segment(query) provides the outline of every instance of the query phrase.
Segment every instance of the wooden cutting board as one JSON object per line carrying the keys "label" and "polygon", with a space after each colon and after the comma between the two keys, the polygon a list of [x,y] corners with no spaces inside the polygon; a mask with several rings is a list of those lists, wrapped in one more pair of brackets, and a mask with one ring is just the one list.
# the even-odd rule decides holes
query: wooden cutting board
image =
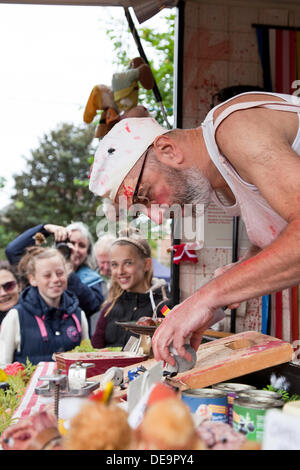
{"label": "wooden cutting board", "polygon": [[248,331],[212,341],[201,345],[197,352],[197,362],[194,368],[186,372],[180,373],[172,379],[172,383],[180,385],[180,389],[189,388],[202,388],[217,383],[222,382],[279,364],[288,362],[292,359],[293,351],[292,345],[279,339],[256,332],[252,331]]}
{"label": "wooden cutting board", "polygon": [[[266,368],[283,363],[288,362],[292,359],[293,351],[291,344],[276,338],[252,331],[248,331],[218,339],[201,345],[197,352],[197,362],[194,368],[186,372],[180,374],[167,381],[183,390],[190,388],[202,388],[217,383],[227,381],[234,378]],[[158,362],[153,358],[123,369],[125,377],[129,369],[135,368],[142,364],[148,370]],[[118,386],[114,395],[116,398],[126,396],[126,391],[121,391]],[[102,375],[90,378],[93,380],[99,380],[101,384]]]}

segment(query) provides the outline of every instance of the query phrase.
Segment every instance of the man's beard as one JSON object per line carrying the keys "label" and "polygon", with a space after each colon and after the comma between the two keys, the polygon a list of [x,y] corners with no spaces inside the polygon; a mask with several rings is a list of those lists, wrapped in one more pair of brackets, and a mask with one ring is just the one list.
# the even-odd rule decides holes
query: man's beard
{"label": "man's beard", "polygon": [[193,213],[197,214],[197,206],[200,206],[205,209],[207,208],[211,201],[213,190],[209,181],[203,174],[202,171],[195,167],[181,170],[178,170],[170,167],[164,166],[163,171],[166,175],[172,191],[174,200],[171,202],[174,204],[178,204],[182,206],[189,204],[193,205]]}

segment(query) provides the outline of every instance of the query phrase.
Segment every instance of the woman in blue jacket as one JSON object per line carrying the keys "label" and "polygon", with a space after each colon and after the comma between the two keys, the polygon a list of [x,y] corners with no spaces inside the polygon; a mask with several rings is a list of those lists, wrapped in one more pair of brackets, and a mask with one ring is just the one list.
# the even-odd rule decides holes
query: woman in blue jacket
{"label": "woman in blue jacket", "polygon": [[53,234],[56,243],[68,241],[68,245],[71,250],[71,256],[67,263],[68,277],[68,282],[67,289],[75,294],[79,301],[79,305],[85,313],[88,319],[95,313],[99,311],[104,299],[102,291],[102,277],[95,271],[96,263],[93,248],[93,239],[86,225],[81,222],[74,222],[66,227],[52,224],[41,224],[25,231],[14,240],[7,245],[5,252],[7,258],[12,265],[17,265],[26,252],[26,248],[35,245],[35,237],[38,233],[42,233],[46,238]]}

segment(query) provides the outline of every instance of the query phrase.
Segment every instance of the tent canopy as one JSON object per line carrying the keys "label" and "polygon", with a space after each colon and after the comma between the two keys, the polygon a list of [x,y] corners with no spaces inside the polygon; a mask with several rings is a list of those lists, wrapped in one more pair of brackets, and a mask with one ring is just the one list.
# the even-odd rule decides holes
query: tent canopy
{"label": "tent canopy", "polygon": [[66,5],[89,6],[116,6],[128,8],[132,7],[140,24],[152,17],[164,8],[170,8],[174,7],[178,4],[178,0],[0,0],[0,3],[42,5]]}

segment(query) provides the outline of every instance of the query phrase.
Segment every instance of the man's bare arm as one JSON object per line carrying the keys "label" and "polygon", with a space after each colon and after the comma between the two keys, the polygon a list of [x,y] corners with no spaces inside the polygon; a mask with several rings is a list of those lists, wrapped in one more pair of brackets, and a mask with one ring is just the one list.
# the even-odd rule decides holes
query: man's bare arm
{"label": "man's bare arm", "polygon": [[252,253],[252,257],[236,263],[229,269],[200,288],[196,293],[174,308],[153,337],[153,350],[157,360],[162,359],[173,364],[173,360],[168,350],[168,346],[171,342],[181,356],[190,359],[183,346],[185,338],[190,338],[191,345],[196,349],[200,346],[203,333],[210,323],[217,308],[238,303],[256,297],[280,290],[299,283],[300,273],[300,158],[291,147],[298,121],[297,115],[261,109],[253,109],[234,113],[224,120],[217,131],[216,139],[221,152],[245,181],[256,186],[269,205],[287,222],[287,226],[274,242],[260,251]]}

